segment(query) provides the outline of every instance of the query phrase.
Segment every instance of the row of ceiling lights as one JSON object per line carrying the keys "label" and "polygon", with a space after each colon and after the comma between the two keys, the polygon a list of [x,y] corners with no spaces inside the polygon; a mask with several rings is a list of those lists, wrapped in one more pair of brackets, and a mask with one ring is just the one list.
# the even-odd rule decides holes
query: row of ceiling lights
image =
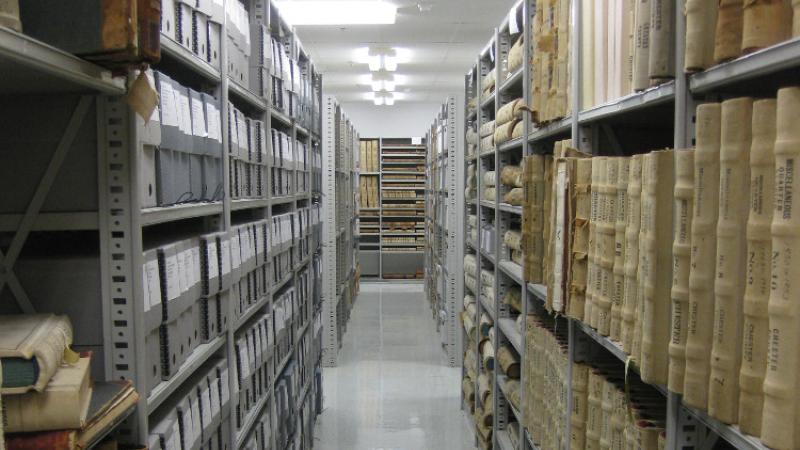
{"label": "row of ceiling lights", "polygon": [[392,106],[395,102],[394,93],[396,86],[396,82],[393,72],[397,70],[398,66],[396,49],[391,48],[370,48],[368,56],[368,65],[372,76],[371,85],[373,93],[373,101],[376,106]]}
{"label": "row of ceiling lights", "polygon": [[[386,0],[359,1],[347,0],[275,0],[284,18],[293,25],[334,25],[357,24],[383,24],[387,25],[396,23],[397,6]],[[367,52],[366,59],[371,75],[372,98],[375,105],[383,105],[392,106],[396,102],[394,93],[397,83],[394,74],[398,67],[398,50],[390,47],[370,47]],[[430,11],[430,4],[425,8],[419,3],[420,11]]]}

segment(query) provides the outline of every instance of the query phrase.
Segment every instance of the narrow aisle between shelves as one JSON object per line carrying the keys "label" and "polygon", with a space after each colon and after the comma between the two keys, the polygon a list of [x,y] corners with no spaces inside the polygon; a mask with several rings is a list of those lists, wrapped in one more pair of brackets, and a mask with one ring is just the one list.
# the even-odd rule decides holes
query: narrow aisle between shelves
{"label": "narrow aisle between shelves", "polygon": [[359,298],[356,302],[339,357],[338,367],[324,369],[323,380],[324,410],[317,423],[315,445],[318,450],[339,449],[403,449],[472,450],[474,438],[465,426],[467,422],[459,411],[460,367],[448,368],[448,361],[440,346],[441,340],[436,331],[421,284],[393,283],[364,283]]}

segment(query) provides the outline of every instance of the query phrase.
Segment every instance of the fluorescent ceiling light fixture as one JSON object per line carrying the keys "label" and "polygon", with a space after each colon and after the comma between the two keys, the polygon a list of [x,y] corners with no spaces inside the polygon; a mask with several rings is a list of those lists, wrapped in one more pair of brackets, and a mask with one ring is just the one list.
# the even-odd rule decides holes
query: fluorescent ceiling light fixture
{"label": "fluorescent ceiling light fixture", "polygon": [[375,71],[384,70],[393,72],[397,70],[398,63],[397,58],[397,53],[395,49],[390,47],[369,47],[367,55],[367,62],[371,71]]}
{"label": "fluorescent ceiling light fixture", "polygon": [[391,92],[395,90],[396,84],[395,80],[394,75],[385,71],[380,71],[372,74],[371,86],[373,91],[387,91]]}
{"label": "fluorescent ceiling light fixture", "polygon": [[326,1],[314,0],[280,0],[275,2],[281,14],[287,22],[293,25],[358,25],[381,24],[394,24],[396,20],[397,7],[389,2],[379,0],[373,1],[341,0],[330,0]]}
{"label": "fluorescent ceiling light fixture", "polygon": [[382,57],[380,56],[370,56],[369,59],[368,63],[369,67],[369,70],[374,72],[377,71],[381,70],[382,62]]}
{"label": "fluorescent ceiling light fixture", "polygon": [[393,93],[384,91],[383,91],[373,93],[374,96],[373,101],[376,106],[380,106],[385,105],[390,106],[394,105],[395,99]]}

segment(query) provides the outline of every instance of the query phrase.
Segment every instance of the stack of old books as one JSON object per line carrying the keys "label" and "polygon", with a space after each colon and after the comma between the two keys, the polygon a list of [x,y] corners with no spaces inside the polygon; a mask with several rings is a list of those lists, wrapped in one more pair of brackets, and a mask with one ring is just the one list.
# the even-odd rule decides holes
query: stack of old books
{"label": "stack of old books", "polygon": [[67,317],[48,314],[0,315],[0,393],[2,397],[2,420],[6,433],[4,445],[9,449],[81,449],[90,447],[101,439],[134,409],[139,396],[133,389],[130,381],[92,382],[90,374],[91,353],[75,354],[70,348],[72,341],[72,327]]}

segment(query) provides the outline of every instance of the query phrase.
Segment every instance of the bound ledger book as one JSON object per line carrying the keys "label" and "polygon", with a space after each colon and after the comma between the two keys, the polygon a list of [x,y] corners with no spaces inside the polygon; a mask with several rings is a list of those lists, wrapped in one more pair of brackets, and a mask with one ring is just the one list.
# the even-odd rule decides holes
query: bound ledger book
{"label": "bound ledger book", "polygon": [[67,317],[47,314],[0,315],[0,360],[2,360],[3,382],[0,391],[3,395],[24,393],[30,390],[42,392],[63,361],[65,351],[72,342],[73,336],[72,327]]}
{"label": "bound ledger book", "polygon": [[82,450],[90,448],[96,444],[131,413],[135,408],[139,398],[130,381],[95,382],[93,387],[86,420],[83,428],[29,433],[6,434],[7,450],[35,450],[48,449],[71,450]]}
{"label": "bound ledger book", "polygon": [[795,449],[800,447],[800,419],[798,393],[798,345],[800,341],[800,303],[797,296],[800,291],[800,266],[795,257],[800,250],[800,215],[795,214],[800,207],[798,196],[794,194],[794,169],[800,155],[800,130],[795,121],[800,111],[800,87],[790,87],[778,90],[776,120],[774,206],[771,226],[772,236],[772,286],[768,306],[769,321],[768,362],[764,383],[764,401],[761,439],[764,444],[774,449]]}
{"label": "bound ledger book", "polygon": [[775,162],[774,156],[776,116],[776,99],[763,99],[753,102],[752,141],[750,152],[750,207],[747,225],[747,253],[748,257],[746,283],[744,294],[744,318],[740,377],[739,412],[738,423],[743,432],[760,437],[763,403],[763,384],[767,363],[767,348],[769,332],[768,305],[770,291],[772,254],[770,228],[773,215],[774,178]]}
{"label": "bound ledger book", "polygon": [[673,248],[673,267],[671,293],[672,305],[672,322],[669,349],[669,368],[668,387],[672,392],[683,393],[685,366],[685,352],[688,316],[689,282],[691,243],[691,228],[693,197],[694,150],[676,150],[675,155],[675,167]]}
{"label": "bound ledger book", "polygon": [[709,324],[713,323],[714,305],[714,272],[716,253],[716,234],[719,194],[719,173],[721,106],[718,102],[698,106],[697,110],[694,179],[693,213],[691,233],[692,248],[690,258],[689,293],[689,318],[687,330],[683,400],[688,405],[703,410],[707,409],[707,400],[712,330]]}
{"label": "bound ledger book", "polygon": [[5,402],[4,417],[7,432],[23,432],[68,429],[82,427],[85,422],[92,391],[90,383],[90,368],[91,354],[87,353],[82,356],[75,365],[63,364],[49,382],[44,392],[32,392],[16,395],[8,395],[4,397]]}
{"label": "bound ledger book", "polygon": [[742,316],[742,306],[747,260],[746,226],[748,215],[747,203],[743,200],[749,197],[749,157],[751,141],[752,108],[753,98],[744,97],[723,101],[722,108],[720,159],[720,189],[717,228],[717,254],[716,261],[714,322],[709,385],[708,410],[710,415],[725,423],[735,423],[738,417],[738,383],[741,360]]}

